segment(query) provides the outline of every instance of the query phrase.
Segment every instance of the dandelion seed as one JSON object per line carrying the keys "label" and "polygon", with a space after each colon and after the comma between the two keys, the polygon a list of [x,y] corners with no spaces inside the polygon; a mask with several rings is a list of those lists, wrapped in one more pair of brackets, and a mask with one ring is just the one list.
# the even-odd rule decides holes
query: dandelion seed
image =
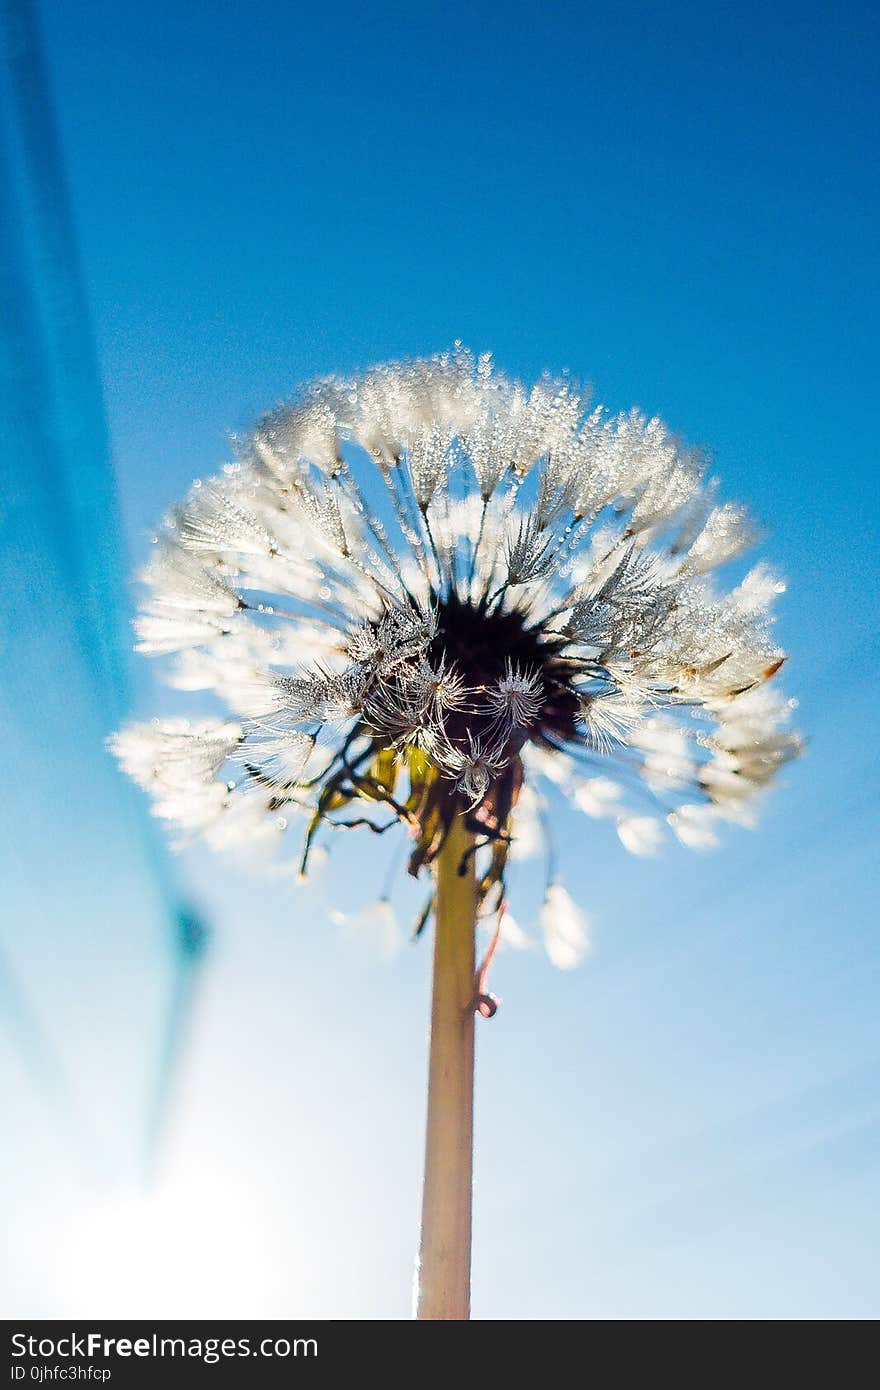
{"label": "dandelion seed", "polygon": [[516,951],[533,949],[534,943],[532,939],[509,911],[504,914],[501,924],[500,939],[501,944]]}
{"label": "dandelion seed", "polygon": [[471,808],[483,800],[494,778],[502,771],[506,764],[505,754],[501,745],[485,741],[468,730],[466,747],[462,749],[450,744],[437,747],[436,757],[444,773],[455,781],[467,806]]}
{"label": "dandelion seed", "polygon": [[344,929],[346,936],[354,942],[361,941],[387,959],[393,958],[399,951],[402,943],[400,930],[392,904],[387,897],[383,896],[358,913],[346,914],[339,911],[332,913],[333,922]]}
{"label": "dandelion seed", "polygon": [[546,950],[551,962],[562,970],[572,969],[581,963],[589,948],[589,920],[585,913],[577,906],[565,888],[553,881],[548,887],[541,916],[541,925]]}
{"label": "dandelion seed", "polygon": [[656,817],[623,816],[617,820],[617,829],[620,840],[627,850],[634,855],[642,857],[652,857],[659,852],[662,842],[662,825]]}
{"label": "dandelion seed", "polygon": [[718,846],[718,837],[715,825],[717,814],[716,809],[710,806],[685,804],[670,814],[667,818],[672,829],[681,843],[688,848],[701,851]]}
{"label": "dandelion seed", "polygon": [[536,671],[521,668],[508,659],[502,677],[486,693],[487,708],[495,713],[497,722],[510,728],[527,727],[535,723],[540,712],[543,696],[543,689],[540,674]]}
{"label": "dandelion seed", "polygon": [[616,814],[619,808],[620,799],[623,795],[623,788],[613,780],[603,777],[575,778],[571,784],[570,793],[574,804],[586,814],[593,818],[599,818]]}

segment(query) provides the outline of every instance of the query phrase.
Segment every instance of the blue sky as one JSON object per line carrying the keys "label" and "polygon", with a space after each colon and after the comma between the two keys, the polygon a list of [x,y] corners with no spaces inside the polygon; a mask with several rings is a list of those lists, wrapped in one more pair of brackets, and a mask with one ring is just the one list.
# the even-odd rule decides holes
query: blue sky
{"label": "blue sky", "polygon": [[[494,974],[503,1009],[479,1031],[474,1315],[493,1318],[877,1316],[880,1133],[875,744],[877,432],[871,403],[877,372],[877,18],[868,6],[719,4],[295,7],[272,0],[74,6],[43,0],[44,35],[131,563],[143,558],[146,532],[190,482],[227,458],[228,437],[307,376],[464,341],[522,376],[568,367],[614,409],[639,404],[711,451],[727,495],[748,500],[768,530],[764,550],[789,577],[780,623],[809,752],[771,796],[759,833],[734,832],[706,858],[672,848],[661,861],[632,861],[602,825],[571,814],[558,834],[567,884],[595,919],[595,953],[578,973],[558,975],[539,954],[501,956]],[[349,908],[374,869],[372,849],[347,841],[306,894],[192,852],[176,868],[212,926],[160,1176],[152,1189],[77,1187],[64,1260],[34,1257],[24,1294],[48,1314],[127,1313],[406,1316],[417,1223],[429,958],[423,942],[388,964],[328,926],[330,906]],[[26,1141],[44,1181],[63,1179],[34,1111]],[[126,970],[127,936],[120,925],[107,971]],[[40,1195],[23,1186],[23,1232]]]}

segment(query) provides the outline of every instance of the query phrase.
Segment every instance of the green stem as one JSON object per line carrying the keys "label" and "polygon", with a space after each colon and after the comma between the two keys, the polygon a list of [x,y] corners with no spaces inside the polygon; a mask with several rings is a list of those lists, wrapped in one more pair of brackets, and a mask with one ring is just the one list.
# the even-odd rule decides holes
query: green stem
{"label": "green stem", "polygon": [[456,816],[436,861],[435,937],[428,1094],[428,1105],[417,1316],[421,1320],[467,1320],[470,1315],[470,1284],[473,1144],[474,1021],[476,890],[472,834],[466,829],[463,816]]}

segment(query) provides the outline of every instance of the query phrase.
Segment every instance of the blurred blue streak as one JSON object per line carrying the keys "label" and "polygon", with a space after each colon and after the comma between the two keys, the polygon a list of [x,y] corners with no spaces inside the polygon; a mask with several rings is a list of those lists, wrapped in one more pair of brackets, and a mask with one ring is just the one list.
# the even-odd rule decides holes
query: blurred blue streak
{"label": "blurred blue streak", "polygon": [[[129,645],[119,521],[100,388],[35,16],[29,0],[1,0],[3,95],[0,125],[0,453],[2,459],[0,693],[7,785],[15,794],[0,797],[0,878],[3,882],[0,1009],[16,1046],[0,1072],[21,1063],[50,1105],[51,1116],[90,1164],[108,1173],[137,1164],[171,1057],[160,1041],[168,1008],[177,1038],[181,962],[188,978],[195,958],[183,949],[175,891],[144,811],[112,767],[104,742],[128,706],[124,648]],[[92,1024],[84,1037],[81,1023],[84,1009]]]}

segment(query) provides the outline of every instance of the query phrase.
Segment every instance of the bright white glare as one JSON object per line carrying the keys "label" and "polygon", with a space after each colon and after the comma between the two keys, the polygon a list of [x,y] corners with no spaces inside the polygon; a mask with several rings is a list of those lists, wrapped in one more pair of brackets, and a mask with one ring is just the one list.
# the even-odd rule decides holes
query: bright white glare
{"label": "bright white glare", "polygon": [[100,1315],[105,1318],[190,1316],[208,1318],[220,1315],[253,1315],[269,1306],[278,1307],[282,1297],[293,1312],[303,1293],[290,1287],[295,1261],[284,1258],[283,1246],[266,1237],[274,1229],[267,1203],[257,1194],[244,1193],[231,1174],[229,1184],[218,1177],[180,1176],[151,1192],[119,1191],[102,1196],[81,1194],[75,1205],[28,1223],[28,1263],[39,1269],[52,1301],[69,1317]]}

